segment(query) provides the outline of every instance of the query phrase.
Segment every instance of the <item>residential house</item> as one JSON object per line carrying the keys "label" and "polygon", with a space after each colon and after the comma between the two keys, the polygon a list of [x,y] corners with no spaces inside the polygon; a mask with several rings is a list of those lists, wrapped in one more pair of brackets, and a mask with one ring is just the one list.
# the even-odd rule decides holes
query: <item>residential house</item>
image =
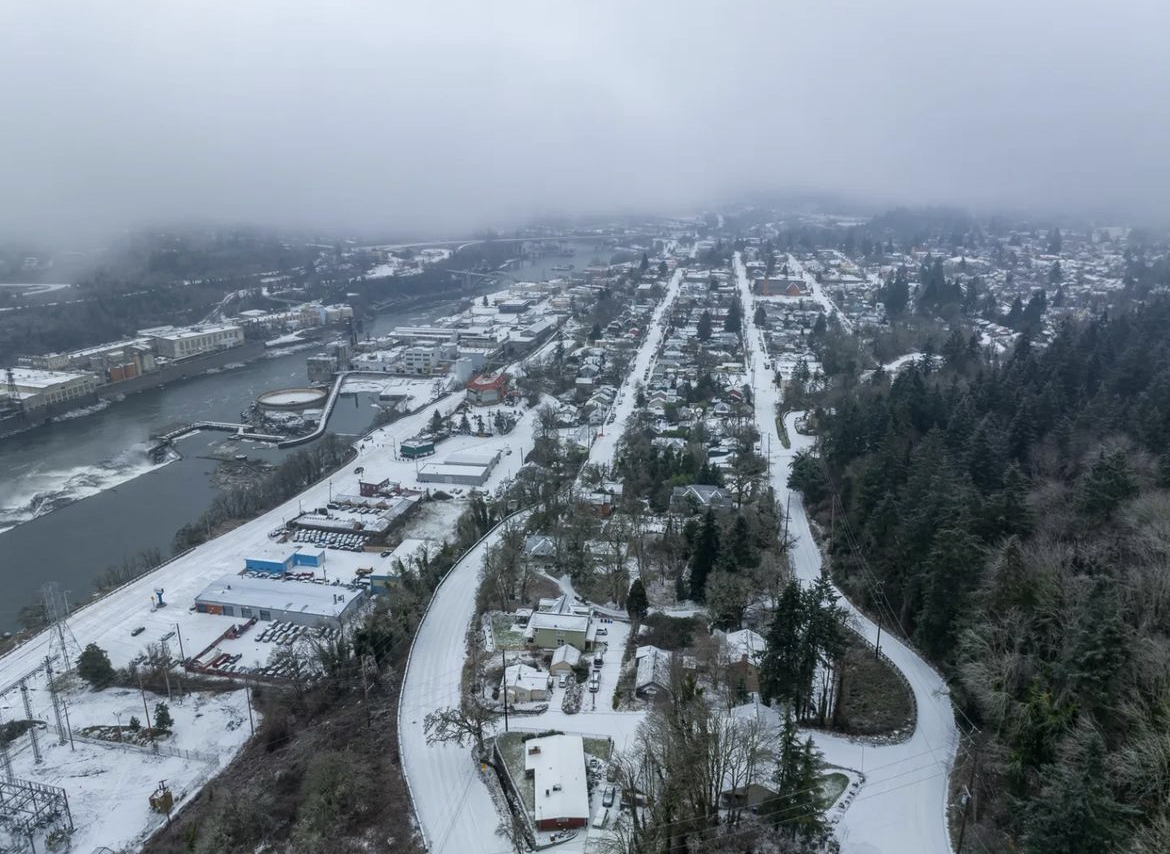
{"label": "residential house", "polygon": [[557,551],[555,542],[551,537],[540,535],[526,537],[523,548],[524,557],[534,565],[547,567],[555,563]]}
{"label": "residential house", "polygon": [[643,699],[652,699],[661,694],[671,694],[671,673],[672,653],[651,645],[637,647],[636,656],[635,695]]}
{"label": "residential house", "polygon": [[506,374],[500,373],[493,377],[483,376],[475,377],[466,384],[468,402],[474,405],[492,405],[500,403],[506,394],[508,378]]}
{"label": "residential house", "polygon": [[547,650],[554,650],[563,645],[571,645],[581,651],[591,650],[595,638],[596,628],[592,623],[590,616],[573,613],[555,613],[539,611],[531,615],[524,636],[526,643],[530,646]]}
{"label": "residential house", "polygon": [[673,512],[692,513],[709,508],[720,509],[730,508],[734,503],[730,491],[724,488],[711,485],[691,484],[692,485],[673,487],[670,501],[670,508]]}
{"label": "residential house", "polygon": [[549,684],[550,678],[548,673],[528,665],[520,664],[515,664],[506,667],[503,679],[503,687],[506,699],[510,703],[527,703],[547,700],[549,695]]}
{"label": "residential house", "polygon": [[582,736],[556,735],[529,739],[525,744],[525,774],[534,777],[534,816],[537,829],[543,831],[584,827],[589,817],[589,801]]}
{"label": "residential house", "polygon": [[751,630],[745,629],[725,634],[723,641],[723,652],[728,675],[727,680],[729,684],[750,694],[759,694],[759,668],[762,662],[766,648],[766,642],[762,636]]}

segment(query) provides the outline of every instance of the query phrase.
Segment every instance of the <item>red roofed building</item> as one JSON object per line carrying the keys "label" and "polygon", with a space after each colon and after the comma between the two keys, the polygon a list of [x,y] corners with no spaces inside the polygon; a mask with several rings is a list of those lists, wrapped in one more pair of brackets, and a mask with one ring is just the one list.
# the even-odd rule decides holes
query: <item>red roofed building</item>
{"label": "red roofed building", "polygon": [[503,399],[507,390],[507,375],[502,372],[494,376],[478,376],[471,379],[466,385],[468,402],[482,406],[500,403]]}
{"label": "red roofed building", "polygon": [[773,296],[778,295],[792,297],[804,296],[805,292],[800,279],[783,278],[775,279],[764,278],[754,281],[754,292],[762,296]]}

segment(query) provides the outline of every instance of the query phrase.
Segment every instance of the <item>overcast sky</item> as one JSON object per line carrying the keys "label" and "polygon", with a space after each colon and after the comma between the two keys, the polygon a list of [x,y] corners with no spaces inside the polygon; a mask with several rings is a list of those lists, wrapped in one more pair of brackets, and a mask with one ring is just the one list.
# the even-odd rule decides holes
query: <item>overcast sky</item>
{"label": "overcast sky", "polygon": [[867,199],[1062,210],[1119,210],[1170,220],[1170,4],[1163,0],[880,0],[711,1],[479,0],[474,2],[317,0],[1,0],[0,16],[0,233],[111,228],[189,218],[304,226],[457,232],[484,225],[507,225],[536,214],[649,210],[678,212],[754,189],[841,190]]}

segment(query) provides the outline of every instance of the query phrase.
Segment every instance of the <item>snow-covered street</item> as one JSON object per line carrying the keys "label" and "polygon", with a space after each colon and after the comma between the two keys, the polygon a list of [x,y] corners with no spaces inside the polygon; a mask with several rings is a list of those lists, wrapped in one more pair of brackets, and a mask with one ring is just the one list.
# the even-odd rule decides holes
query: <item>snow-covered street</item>
{"label": "snow-covered street", "polygon": [[[882,650],[907,679],[915,697],[918,715],[914,735],[900,744],[875,746],[814,732],[813,738],[829,763],[863,772],[866,781],[836,828],[844,854],[902,854],[907,851],[940,854],[952,851],[946,816],[948,780],[959,738],[948,690],[939,674],[906,645],[883,631]],[[790,504],[789,531],[796,541],[791,555],[797,577],[808,584],[821,576],[822,558],[811,532],[800,494],[789,490],[787,480],[791,460],[799,450],[813,446],[813,439],[796,432],[795,421],[799,413],[788,413],[784,423],[792,446],[785,450],[775,423],[781,393],[767,362],[760,331],[754,325],[753,297],[742,259],[736,254],[734,264],[744,308],[744,336],[748,368],[752,381],[757,422],[779,506]],[[878,627],[843,597],[839,600],[849,613],[853,625],[871,644],[876,640]]]}
{"label": "snow-covered street", "polygon": [[635,386],[645,381],[663,339],[666,314],[680,292],[684,269],[680,267],[672,276],[666,292],[655,310],[643,341],[620,389],[613,408],[614,419],[604,427],[590,448],[588,462],[592,464],[608,464],[613,461],[618,442],[624,433],[629,419],[636,406]]}
{"label": "snow-covered street", "polygon": [[[468,749],[451,744],[427,745],[423,723],[427,713],[438,708],[458,706],[465,652],[465,631],[473,617],[479,572],[485,552],[503,533],[499,525],[455,565],[437,591],[412,645],[400,700],[399,733],[402,763],[429,854],[467,854],[509,850],[508,840],[496,834],[501,819]],[[596,711],[591,711],[594,700],[588,700],[582,712],[568,717],[559,710],[559,698],[543,715],[518,721],[521,727],[555,728],[613,737],[619,749],[628,741],[643,716],[639,713],[621,713],[611,710],[624,635],[620,624],[614,626],[611,641],[615,653],[607,658],[602,691],[595,697]],[[667,310],[681,289],[682,269],[676,271],[657,309],[615,403],[614,419],[590,447],[589,463],[609,463],[635,405],[635,387],[648,370],[662,340]]]}

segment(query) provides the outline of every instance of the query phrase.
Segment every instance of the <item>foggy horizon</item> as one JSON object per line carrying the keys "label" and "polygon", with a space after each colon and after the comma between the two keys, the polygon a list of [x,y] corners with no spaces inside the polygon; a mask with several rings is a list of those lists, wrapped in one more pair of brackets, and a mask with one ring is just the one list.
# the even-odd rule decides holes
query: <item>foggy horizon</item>
{"label": "foggy horizon", "polygon": [[1166,222],[1169,63],[1160,43],[1170,11],[1154,2],[1032,4],[1025,8],[1000,0],[961,10],[910,0],[865,9],[838,2],[805,5],[753,2],[726,9],[690,3],[390,6],[374,2],[208,4],[21,2],[0,9],[0,69],[10,84],[0,94],[8,131],[0,141],[5,197],[0,238],[60,237],[195,221],[306,229],[451,234],[518,225],[540,217],[656,212],[671,214],[773,192],[825,193],[875,206],[942,205]]}

